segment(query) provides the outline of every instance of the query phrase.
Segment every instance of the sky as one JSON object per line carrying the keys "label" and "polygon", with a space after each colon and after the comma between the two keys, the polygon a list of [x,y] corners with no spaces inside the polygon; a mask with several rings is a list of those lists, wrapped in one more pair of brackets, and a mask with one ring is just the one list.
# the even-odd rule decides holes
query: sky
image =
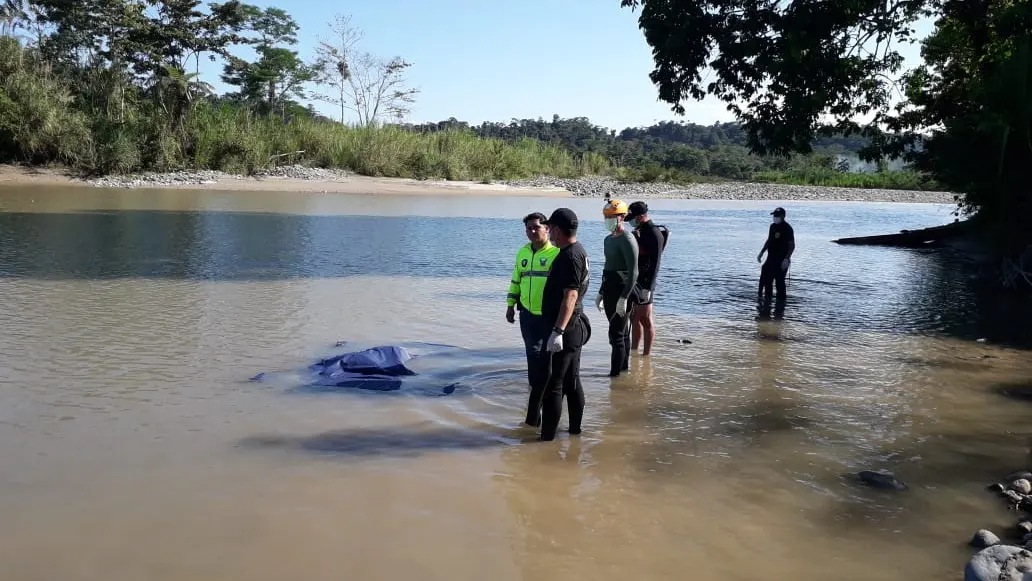
{"label": "sky", "polygon": [[[400,56],[412,64],[408,73],[409,85],[420,90],[407,122],[443,121],[451,117],[477,124],[484,121],[507,122],[514,118],[588,117],[596,125],[617,129],[651,125],[664,120],[685,121],[708,125],[735,120],[722,103],[714,99],[685,102],[685,116],[675,116],[668,104],[657,101],[657,90],[648,77],[653,68],[651,50],[637,24],[637,12],[620,6],[620,0],[377,0],[373,2],[344,2],[328,0],[249,0],[253,5],[284,8],[300,25],[298,52],[302,58],[311,59],[318,41],[329,38],[329,24],[336,14],[348,15],[363,34],[361,48],[382,57]],[[221,92],[228,88],[217,80],[222,65],[202,64],[203,78]],[[326,103],[314,103],[318,110],[336,119],[340,109]],[[918,55],[916,46],[903,51],[910,65]]]}

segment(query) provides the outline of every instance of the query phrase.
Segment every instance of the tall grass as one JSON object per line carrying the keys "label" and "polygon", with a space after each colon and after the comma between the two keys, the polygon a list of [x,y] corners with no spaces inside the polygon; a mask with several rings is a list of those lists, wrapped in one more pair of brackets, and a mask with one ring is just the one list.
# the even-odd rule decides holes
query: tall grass
{"label": "tall grass", "polygon": [[934,191],[942,189],[940,185],[925,175],[912,171],[885,171],[873,173],[858,173],[844,172],[829,168],[809,167],[802,169],[779,171],[756,172],[752,181],[764,183],[873,189],[926,190]]}
{"label": "tall grass", "polygon": [[257,116],[237,107],[201,105],[191,118],[191,131],[195,138],[192,167],[248,172],[254,171],[272,163],[276,156],[290,154],[290,159],[315,167],[348,169],[360,174],[379,177],[440,178],[451,180],[475,180],[510,179],[542,174],[568,177],[608,171],[608,162],[604,157],[593,155],[575,156],[560,147],[531,139],[510,143],[495,139],[480,138],[470,131],[450,131],[428,134],[420,134],[393,127],[354,127],[297,117],[287,123],[272,118]]}

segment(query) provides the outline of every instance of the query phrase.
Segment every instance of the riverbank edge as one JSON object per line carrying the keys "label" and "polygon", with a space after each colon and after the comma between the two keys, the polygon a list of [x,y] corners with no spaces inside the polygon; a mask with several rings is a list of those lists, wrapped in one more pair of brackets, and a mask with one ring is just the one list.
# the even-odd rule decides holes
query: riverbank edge
{"label": "riverbank edge", "polygon": [[618,198],[629,201],[640,199],[680,199],[760,201],[805,201],[956,204],[956,199],[953,193],[932,191],[875,189],[738,182],[701,183],[686,185],[652,182],[622,182],[609,176],[586,176],[571,178],[545,176],[487,183],[469,181],[423,180],[364,176],[347,171],[295,166],[268,169],[251,176],[206,170],[190,170],[120,176],[82,177],[65,168],[0,165],[0,186],[59,186],[131,189],[162,189],[254,191],[269,191],[379,195],[499,195],[516,196]]}

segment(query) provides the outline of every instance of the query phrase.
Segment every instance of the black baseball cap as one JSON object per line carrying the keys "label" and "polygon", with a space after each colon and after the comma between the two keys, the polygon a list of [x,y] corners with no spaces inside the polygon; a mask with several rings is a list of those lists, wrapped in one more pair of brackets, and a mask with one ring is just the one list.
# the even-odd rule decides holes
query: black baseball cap
{"label": "black baseball cap", "polygon": [[550,226],[557,226],[565,230],[573,231],[578,228],[578,219],[574,211],[568,208],[557,208],[543,224]]}
{"label": "black baseball cap", "polygon": [[630,220],[636,217],[647,214],[648,208],[645,202],[641,201],[637,201],[630,204],[628,208],[628,213],[626,216],[625,220]]}
{"label": "black baseball cap", "polygon": [[771,215],[776,216],[784,216],[787,214],[786,213],[785,209],[781,207],[776,207],[775,210],[771,212]]}

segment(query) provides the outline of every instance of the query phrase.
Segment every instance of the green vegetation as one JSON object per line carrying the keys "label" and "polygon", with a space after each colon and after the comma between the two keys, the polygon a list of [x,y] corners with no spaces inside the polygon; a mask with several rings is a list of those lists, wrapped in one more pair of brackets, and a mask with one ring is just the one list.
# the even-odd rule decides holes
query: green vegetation
{"label": "green vegetation", "polygon": [[[655,69],[651,74],[660,98],[682,112],[684,99],[714,96],[726,102],[747,132],[750,151],[759,154],[810,154],[821,135],[863,136],[867,143],[860,156],[868,160],[901,158],[945,188],[963,195],[958,214],[967,215],[993,260],[991,265],[1006,287],[1032,290],[1032,190],[1028,178],[1032,154],[1032,3],[997,0],[942,2],[933,0],[822,2],[799,1],[743,3],[737,0],[699,0],[687,11],[681,3],[657,0],[621,0],[622,6],[640,10],[639,25],[654,51]],[[915,41],[915,23],[922,18],[934,18],[935,28],[921,43],[923,64],[900,74],[903,61],[897,47]]]}
{"label": "green vegetation", "polygon": [[[405,71],[412,65],[399,57],[384,59],[358,49],[361,33],[342,15],[328,23],[328,40],[321,40],[309,61],[294,51],[300,29],[291,16],[279,8],[259,8],[233,0],[205,5],[199,0],[8,0],[0,4],[0,162],[65,165],[89,175],[206,168],[246,174],[285,161],[379,176],[468,180],[512,179],[542,174],[569,177],[586,174],[611,175],[623,180],[685,183],[718,180],[751,180],[777,183],[930,189],[936,184],[911,171],[848,172],[843,158],[855,158],[866,141],[840,137],[816,139],[814,153],[775,156],[750,153],[747,133],[737,124],[662,123],[646,128],[629,128],[619,132],[595,126],[583,118],[486,123],[476,127],[456,120],[415,125],[401,123],[419,92],[406,84]],[[233,91],[219,96],[199,74],[201,58],[223,62],[221,80]],[[328,119],[303,103],[311,99],[330,103],[341,112],[339,119]],[[358,118],[357,125],[345,125],[348,110]]]}

